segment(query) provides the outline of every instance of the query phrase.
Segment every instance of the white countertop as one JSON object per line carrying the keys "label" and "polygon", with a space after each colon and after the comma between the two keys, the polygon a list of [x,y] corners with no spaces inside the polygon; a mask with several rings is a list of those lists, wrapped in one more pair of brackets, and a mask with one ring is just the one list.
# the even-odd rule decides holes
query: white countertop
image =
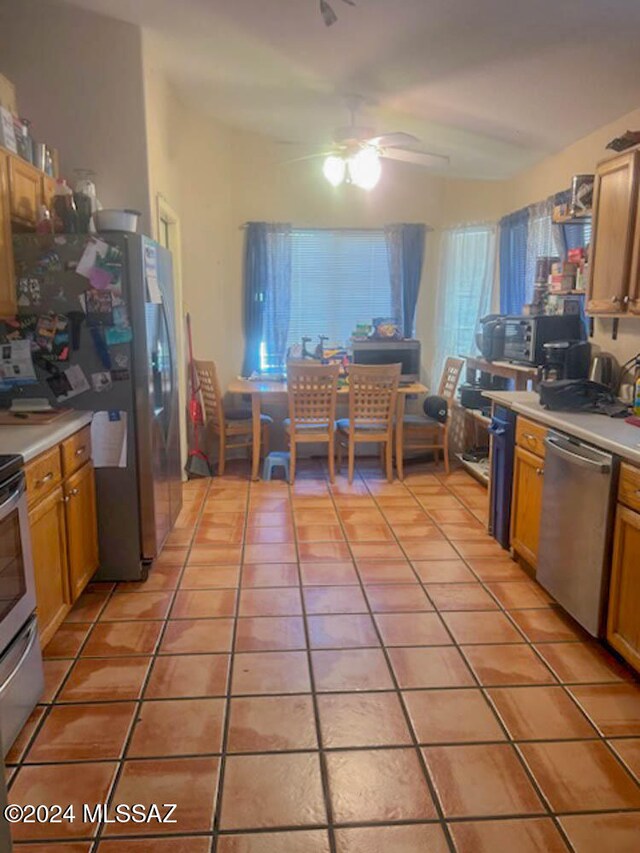
{"label": "white countertop", "polygon": [[512,392],[486,391],[483,396],[541,423],[569,434],[640,465],[640,428],[627,424],[623,418],[612,418],[599,414],[549,411],[540,405],[538,393],[529,391],[516,391]]}
{"label": "white countertop", "polygon": [[49,424],[31,425],[19,423],[15,426],[11,425],[0,425],[0,453],[14,453],[21,454],[26,462],[34,458],[70,436],[92,421],[93,413],[88,411],[73,411]]}

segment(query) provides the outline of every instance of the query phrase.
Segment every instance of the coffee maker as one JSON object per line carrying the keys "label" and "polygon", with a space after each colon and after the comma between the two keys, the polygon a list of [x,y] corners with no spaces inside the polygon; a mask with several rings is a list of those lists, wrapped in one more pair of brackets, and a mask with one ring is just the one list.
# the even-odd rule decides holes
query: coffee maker
{"label": "coffee maker", "polygon": [[556,380],[579,379],[587,378],[589,372],[591,349],[589,341],[566,340],[548,342],[543,345],[544,357],[544,363],[541,368],[541,379],[546,380]]}

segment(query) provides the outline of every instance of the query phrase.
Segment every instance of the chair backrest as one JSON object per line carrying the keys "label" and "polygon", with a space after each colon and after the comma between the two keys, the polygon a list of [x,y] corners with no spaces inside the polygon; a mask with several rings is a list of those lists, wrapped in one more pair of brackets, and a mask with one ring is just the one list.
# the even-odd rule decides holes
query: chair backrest
{"label": "chair backrest", "polygon": [[287,364],[287,384],[291,429],[295,430],[296,426],[310,427],[327,425],[333,427],[336,415],[336,400],[339,365],[331,365],[296,363]]}
{"label": "chair backrest", "polygon": [[449,401],[453,400],[461,373],[464,366],[464,360],[453,357],[448,357],[443,368],[438,391],[438,396],[445,398]]}
{"label": "chair backrest", "polygon": [[205,422],[211,422],[220,429],[224,429],[224,406],[215,363],[212,361],[194,360],[194,364],[198,383],[198,391],[203,405]]}
{"label": "chair backrest", "polygon": [[348,369],[349,385],[349,412],[350,428],[372,428],[382,431],[389,429],[395,416],[397,393],[402,365],[398,363],[378,366],[351,364]]}

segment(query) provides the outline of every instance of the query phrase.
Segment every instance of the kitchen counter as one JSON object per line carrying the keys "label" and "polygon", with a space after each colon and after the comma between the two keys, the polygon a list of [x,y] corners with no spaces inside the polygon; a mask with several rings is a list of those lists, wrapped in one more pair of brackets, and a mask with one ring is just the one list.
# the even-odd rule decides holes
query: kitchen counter
{"label": "kitchen counter", "polygon": [[516,391],[512,392],[486,391],[482,395],[495,402],[545,425],[566,433],[640,465],[640,429],[624,422],[624,418],[612,418],[599,414],[550,411],[541,406],[538,393],[529,391]]}
{"label": "kitchen counter", "polygon": [[92,412],[73,411],[49,424],[32,425],[22,424],[0,426],[0,453],[20,453],[27,462],[56,445],[91,422],[93,417]]}

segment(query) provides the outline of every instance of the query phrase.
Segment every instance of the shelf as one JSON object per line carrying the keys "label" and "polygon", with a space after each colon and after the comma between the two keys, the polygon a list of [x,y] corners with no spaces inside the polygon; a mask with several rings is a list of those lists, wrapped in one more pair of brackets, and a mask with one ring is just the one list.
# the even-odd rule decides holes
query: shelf
{"label": "shelf", "polygon": [[491,422],[491,417],[483,414],[482,410],[480,409],[466,407],[461,404],[459,400],[455,400],[455,406],[461,411],[465,413],[481,424],[488,426]]}
{"label": "shelf", "polygon": [[456,457],[461,463],[465,469],[469,471],[481,484],[488,486],[489,482],[489,462],[488,458],[481,463],[469,461],[464,459],[461,453],[457,453]]}

